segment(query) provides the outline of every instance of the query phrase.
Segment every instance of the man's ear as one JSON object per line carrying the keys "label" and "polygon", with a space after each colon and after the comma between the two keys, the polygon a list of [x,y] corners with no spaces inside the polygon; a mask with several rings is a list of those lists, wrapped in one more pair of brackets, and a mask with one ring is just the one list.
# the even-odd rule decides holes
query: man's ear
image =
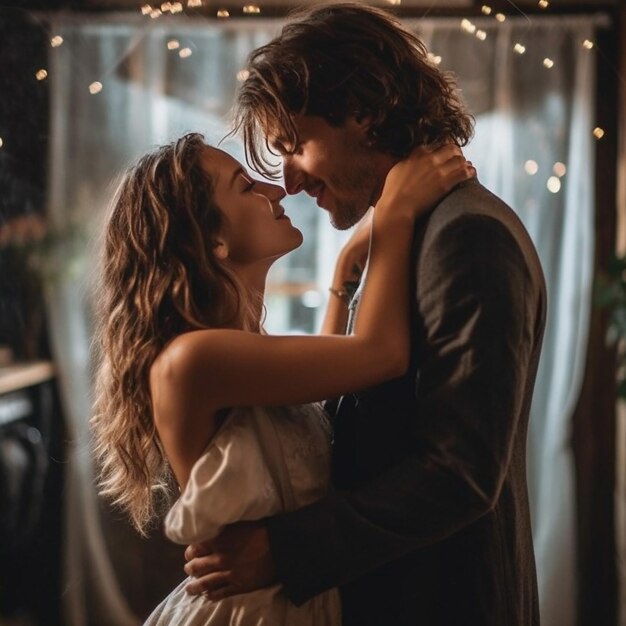
{"label": "man's ear", "polygon": [[216,258],[223,261],[228,258],[229,250],[228,245],[223,238],[219,237],[217,239],[213,249]]}

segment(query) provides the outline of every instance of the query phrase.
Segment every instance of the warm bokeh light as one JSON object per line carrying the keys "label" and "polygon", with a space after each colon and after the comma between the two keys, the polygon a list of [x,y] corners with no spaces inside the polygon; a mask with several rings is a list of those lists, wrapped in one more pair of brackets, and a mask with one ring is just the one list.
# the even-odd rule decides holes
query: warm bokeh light
{"label": "warm bokeh light", "polygon": [[555,176],[553,176],[548,179],[547,183],[547,187],[549,191],[553,193],[557,193],[560,191],[561,187],[561,183],[559,178]]}
{"label": "warm bokeh light", "polygon": [[531,175],[535,175],[538,171],[538,165],[536,161],[532,160],[527,160],[524,165],[524,168],[527,174]]}

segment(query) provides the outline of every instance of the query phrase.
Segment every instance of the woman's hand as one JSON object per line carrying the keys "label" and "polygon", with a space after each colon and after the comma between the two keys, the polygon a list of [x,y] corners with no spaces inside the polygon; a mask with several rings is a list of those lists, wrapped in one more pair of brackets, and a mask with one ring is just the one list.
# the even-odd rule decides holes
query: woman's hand
{"label": "woman's hand", "polygon": [[460,148],[453,144],[448,144],[436,149],[421,146],[413,150],[409,156],[392,167],[386,178],[381,196],[376,206],[377,215],[415,218],[429,210],[458,184],[476,176],[476,171],[470,162],[466,160]]}

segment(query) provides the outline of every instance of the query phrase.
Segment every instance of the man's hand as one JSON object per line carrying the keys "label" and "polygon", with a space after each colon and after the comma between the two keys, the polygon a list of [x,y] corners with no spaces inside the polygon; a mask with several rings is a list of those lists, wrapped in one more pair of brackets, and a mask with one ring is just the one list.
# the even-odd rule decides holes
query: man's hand
{"label": "man's hand", "polygon": [[185,589],[191,596],[206,593],[208,598],[215,601],[234,595],[269,586],[275,582],[275,574],[269,546],[268,534],[264,522],[242,522],[228,526],[214,539],[208,542],[188,546],[185,552],[186,563],[184,571],[195,579]]}

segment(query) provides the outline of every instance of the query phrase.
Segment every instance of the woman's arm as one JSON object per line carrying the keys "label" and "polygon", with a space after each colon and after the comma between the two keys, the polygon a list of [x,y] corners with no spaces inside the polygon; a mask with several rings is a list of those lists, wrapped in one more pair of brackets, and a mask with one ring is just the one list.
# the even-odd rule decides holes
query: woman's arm
{"label": "woman's arm", "polygon": [[321,329],[319,334],[326,335],[335,334],[342,335],[346,334],[349,312],[349,305],[353,291],[358,285],[364,272],[369,252],[373,211],[371,208],[357,226],[348,241],[343,247],[338,256],[330,289],[330,295]]}
{"label": "woman's arm", "polygon": [[189,332],[177,338],[161,356],[155,380],[161,389],[167,388],[176,395],[176,406],[189,414],[206,415],[207,408],[301,403],[336,396],[403,374],[408,364],[409,254],[415,216],[427,210],[456,184],[474,174],[457,147],[447,146],[431,152],[423,150],[393,167],[388,176],[373,218],[369,269],[352,336],[265,336],[241,331],[220,329]]}

